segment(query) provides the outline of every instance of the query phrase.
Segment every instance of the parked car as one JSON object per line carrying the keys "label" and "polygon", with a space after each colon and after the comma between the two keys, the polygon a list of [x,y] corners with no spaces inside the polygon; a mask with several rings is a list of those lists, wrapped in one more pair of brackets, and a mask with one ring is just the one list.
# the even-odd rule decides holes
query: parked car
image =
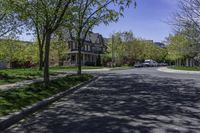
{"label": "parked car", "polygon": [[150,60],[145,60],[143,64],[143,66],[148,67],[154,67],[158,66],[158,63],[156,61],[152,60],[148,59]]}
{"label": "parked car", "polygon": [[138,63],[140,62],[134,64],[135,69],[136,68],[138,68],[143,67],[143,63]]}
{"label": "parked car", "polygon": [[168,66],[168,64],[166,63],[159,63],[158,66]]}

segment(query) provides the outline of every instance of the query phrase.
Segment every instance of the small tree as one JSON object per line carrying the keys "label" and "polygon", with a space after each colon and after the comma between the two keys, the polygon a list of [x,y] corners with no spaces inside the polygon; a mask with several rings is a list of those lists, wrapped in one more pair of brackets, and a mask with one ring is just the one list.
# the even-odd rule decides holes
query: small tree
{"label": "small tree", "polygon": [[67,46],[68,38],[67,39],[65,35],[66,35],[64,31],[60,28],[59,28],[54,35],[53,38],[54,41],[52,42],[50,54],[52,59],[55,60],[56,60],[58,61],[58,65],[61,66],[63,66],[64,62],[67,58],[68,50],[68,44]]}

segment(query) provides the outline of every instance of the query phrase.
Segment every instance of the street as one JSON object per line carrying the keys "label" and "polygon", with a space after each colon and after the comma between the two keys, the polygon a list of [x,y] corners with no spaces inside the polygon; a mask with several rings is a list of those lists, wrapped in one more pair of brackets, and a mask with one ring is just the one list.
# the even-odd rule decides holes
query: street
{"label": "street", "polygon": [[64,97],[63,98],[42,110],[30,116],[14,125],[5,131],[5,133],[14,133],[18,132],[23,133],[39,132],[56,133],[200,133],[200,75],[196,74],[176,74],[157,71],[157,68],[139,68],[135,69],[121,70],[102,72],[98,72],[99,78],[94,82],[76,91],[72,94]]}

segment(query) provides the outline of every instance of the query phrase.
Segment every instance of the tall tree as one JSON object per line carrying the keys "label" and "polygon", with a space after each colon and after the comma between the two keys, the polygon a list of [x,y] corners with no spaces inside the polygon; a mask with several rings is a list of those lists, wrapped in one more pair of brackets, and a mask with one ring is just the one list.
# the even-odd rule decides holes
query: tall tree
{"label": "tall tree", "polygon": [[177,59],[177,65],[181,65],[180,60],[187,60],[187,58],[193,58],[198,52],[196,51],[200,48],[196,47],[199,45],[195,45],[192,41],[193,40],[188,39],[188,37],[183,33],[177,33],[174,35],[170,35],[167,40],[168,40],[167,43],[168,43],[167,47],[168,51],[168,55],[167,57],[168,59],[176,61]]}
{"label": "tall tree", "polygon": [[180,0],[179,2],[178,11],[175,13],[174,14],[172,20],[173,27],[176,32],[181,32],[181,34],[185,34],[188,38],[194,41],[199,42],[200,36],[200,11],[199,13],[200,7],[200,0]]}
{"label": "tall tree", "polygon": [[[66,20],[64,20],[64,18],[67,13],[71,3],[74,1],[72,0],[20,0],[16,1],[12,0],[9,0],[11,5],[18,9],[18,13],[23,14],[22,12],[33,12],[31,13],[26,13],[24,17],[22,14],[22,18],[23,16],[27,22],[28,21],[36,20],[36,24],[38,24],[40,28],[43,32],[44,46],[44,78],[45,86],[48,87],[49,83],[49,55],[51,40],[52,35]],[[38,25],[33,25],[36,26]],[[34,15],[34,19],[33,17]]]}
{"label": "tall tree", "polygon": [[[82,57],[81,50],[81,49],[84,45],[85,40],[88,34],[93,28],[93,27],[102,23],[107,24],[111,23],[109,22],[114,22],[118,21],[119,17],[123,15],[124,9],[130,5],[130,3],[136,0],[77,0],[75,3],[74,9],[72,15],[73,13],[70,23],[71,26],[70,31],[73,32],[75,38],[74,39],[78,45],[78,74],[81,74],[81,68],[82,62],[81,55]],[[117,8],[116,6],[117,4]],[[114,9],[113,7],[114,5]]]}
{"label": "tall tree", "polygon": [[0,0],[0,38],[1,38],[5,36],[6,36],[11,33],[15,33],[22,24],[17,21],[17,16],[13,11],[9,10],[9,4],[3,0]]}

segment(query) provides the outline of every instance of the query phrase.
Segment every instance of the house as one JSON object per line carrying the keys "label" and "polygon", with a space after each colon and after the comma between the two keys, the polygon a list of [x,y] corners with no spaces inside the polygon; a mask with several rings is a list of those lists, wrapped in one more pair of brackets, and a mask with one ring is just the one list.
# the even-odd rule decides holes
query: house
{"label": "house", "polygon": [[[103,36],[98,33],[96,33],[90,32],[87,36],[82,47],[81,54],[82,52],[82,65],[90,65],[94,66],[101,65],[101,55],[106,51],[106,47],[105,42]],[[75,42],[72,38],[68,43],[69,51],[67,61],[67,65],[77,65],[78,63],[78,46],[77,42]]]}

